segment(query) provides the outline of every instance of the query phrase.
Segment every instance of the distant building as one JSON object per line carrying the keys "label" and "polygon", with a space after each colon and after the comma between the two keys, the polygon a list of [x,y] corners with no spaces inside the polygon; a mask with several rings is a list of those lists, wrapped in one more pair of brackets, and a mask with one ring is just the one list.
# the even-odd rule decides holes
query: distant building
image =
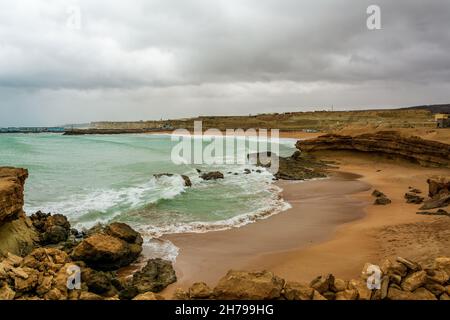
{"label": "distant building", "polygon": [[450,128],[450,115],[448,114],[444,114],[440,113],[442,114],[437,114],[435,115],[435,119],[437,126],[437,128]]}

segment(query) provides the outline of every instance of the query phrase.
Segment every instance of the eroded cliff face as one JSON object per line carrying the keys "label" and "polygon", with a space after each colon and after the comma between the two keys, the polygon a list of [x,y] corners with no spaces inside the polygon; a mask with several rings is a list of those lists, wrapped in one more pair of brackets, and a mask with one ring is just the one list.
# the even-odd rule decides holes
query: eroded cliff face
{"label": "eroded cliff face", "polygon": [[28,171],[24,169],[8,167],[0,167],[0,256],[4,255],[8,252],[21,255],[26,253],[32,249],[37,238],[37,234],[34,229],[30,220],[25,215],[23,211],[24,199],[24,189],[25,181],[28,176]]}
{"label": "eroded cliff face", "polygon": [[7,167],[0,167],[0,225],[2,225],[8,221],[14,220],[19,217],[22,212],[24,203],[24,189],[25,181],[28,176],[28,172],[26,169],[22,169]]}
{"label": "eroded cliff face", "polygon": [[425,166],[437,166],[448,167],[450,164],[450,145],[434,141],[426,140],[414,136],[406,137],[394,131],[382,131],[371,134],[365,134],[354,136],[347,136],[332,134],[325,135],[311,140],[298,141],[296,147],[300,150],[306,152],[329,151],[357,151],[397,157],[411,160]]}

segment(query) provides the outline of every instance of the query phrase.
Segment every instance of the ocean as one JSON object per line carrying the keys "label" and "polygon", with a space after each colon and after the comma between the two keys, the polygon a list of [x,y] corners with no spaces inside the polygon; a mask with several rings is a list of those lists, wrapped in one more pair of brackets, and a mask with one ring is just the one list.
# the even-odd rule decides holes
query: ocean
{"label": "ocean", "polygon": [[[188,164],[176,165],[171,160],[171,150],[177,142],[172,141],[170,135],[101,135],[69,136],[46,134],[0,134],[0,166],[11,166],[27,168],[29,172],[25,193],[25,210],[28,215],[40,211],[65,214],[76,229],[88,228],[98,223],[117,221],[128,223],[139,231],[148,239],[156,238],[164,234],[184,232],[203,232],[241,226],[284,210],[290,206],[279,197],[280,190],[274,183],[272,174],[266,170],[248,165]],[[201,179],[196,169],[205,172],[219,170],[225,174],[224,180],[208,181]],[[281,155],[290,155],[295,149],[293,139],[280,139],[279,149]],[[188,175],[193,187],[185,187],[180,174]],[[173,176],[153,177],[159,173],[173,173]],[[244,169],[251,169],[251,174],[244,174]],[[242,152],[251,152],[255,150],[238,150]],[[202,141],[204,146],[210,142]]]}

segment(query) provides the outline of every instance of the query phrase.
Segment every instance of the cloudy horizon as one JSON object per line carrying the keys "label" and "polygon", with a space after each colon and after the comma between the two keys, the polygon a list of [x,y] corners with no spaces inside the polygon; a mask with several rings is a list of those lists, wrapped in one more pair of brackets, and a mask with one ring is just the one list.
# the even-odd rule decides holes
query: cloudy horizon
{"label": "cloudy horizon", "polygon": [[[246,0],[194,0],[176,1],[158,0],[126,2],[122,1],[90,0],[19,0],[12,2],[0,1],[0,126],[56,125],[97,121],[153,120],[204,115],[240,115],[273,112],[304,111],[329,109],[346,110],[410,106],[450,102],[450,2],[443,0],[400,0],[394,1],[334,0]],[[376,3],[381,9],[381,30],[368,30],[366,7]]]}

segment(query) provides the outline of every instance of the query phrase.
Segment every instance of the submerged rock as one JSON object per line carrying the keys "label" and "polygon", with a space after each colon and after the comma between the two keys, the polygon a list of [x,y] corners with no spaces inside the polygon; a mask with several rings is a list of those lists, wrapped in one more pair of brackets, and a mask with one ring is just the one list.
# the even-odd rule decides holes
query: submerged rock
{"label": "submerged rock", "polygon": [[212,171],[214,172],[203,173],[200,177],[204,180],[211,180],[224,179],[224,174],[218,171]]}
{"label": "submerged rock", "polygon": [[[180,175],[184,182],[184,185],[187,187],[191,187],[192,185],[192,183],[190,179],[187,175]],[[174,176],[174,174],[168,173],[163,173],[159,174],[154,174],[154,177],[158,178],[163,176],[167,176],[170,177]]]}

